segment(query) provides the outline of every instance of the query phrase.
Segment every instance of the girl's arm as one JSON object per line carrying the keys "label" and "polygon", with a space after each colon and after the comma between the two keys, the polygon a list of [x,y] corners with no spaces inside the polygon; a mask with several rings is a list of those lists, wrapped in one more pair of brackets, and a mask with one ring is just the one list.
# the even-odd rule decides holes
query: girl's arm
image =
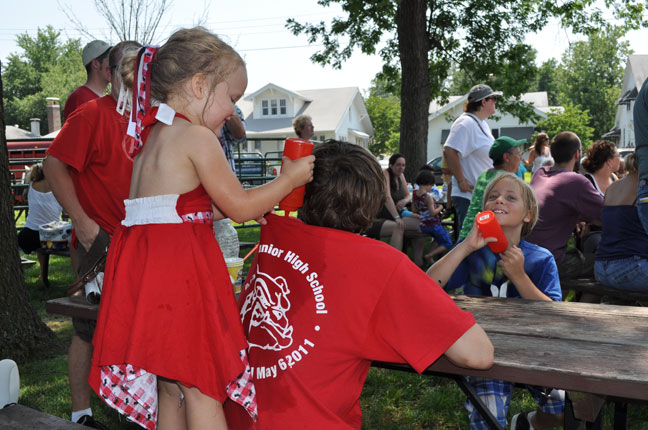
{"label": "girl's arm", "polygon": [[528,160],[526,162],[527,165],[531,165],[536,157],[537,157],[537,152],[534,147],[530,152]]}
{"label": "girl's arm", "polygon": [[258,218],[272,210],[278,202],[295,188],[305,184],[311,181],[314,163],[314,156],[305,157],[294,161],[284,158],[282,172],[280,176],[271,182],[258,187],[247,190],[243,188],[229,166],[216,136],[209,130],[203,127],[190,127],[183,138],[187,145],[187,155],[192,163],[200,181],[220,212],[236,222],[242,222]]}
{"label": "girl's arm", "polygon": [[501,254],[501,259],[499,263],[504,273],[515,286],[522,298],[526,299],[551,301],[551,299],[536,287],[524,270],[524,256],[521,249],[515,245],[511,245],[505,252]]}
{"label": "girl's arm", "polygon": [[443,288],[446,285],[461,262],[473,252],[481,248],[490,242],[497,241],[495,237],[484,238],[474,224],[473,227],[466,239],[460,243],[428,269],[426,273]]}
{"label": "girl's arm", "polygon": [[437,205],[434,199],[431,194],[428,193],[425,200],[426,203],[431,216],[435,216],[439,214],[443,209],[442,205]]}

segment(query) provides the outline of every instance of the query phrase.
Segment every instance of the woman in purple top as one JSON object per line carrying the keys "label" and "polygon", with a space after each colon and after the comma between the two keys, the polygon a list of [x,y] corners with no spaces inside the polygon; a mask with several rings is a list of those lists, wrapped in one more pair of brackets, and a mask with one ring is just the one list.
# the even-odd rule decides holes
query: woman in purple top
{"label": "woman in purple top", "polygon": [[635,154],[630,154],[626,160],[626,168],[628,175],[610,185],[606,193],[604,205],[602,212],[602,238],[597,249],[594,269],[595,277],[599,282],[611,287],[634,291],[648,291],[648,285],[645,281],[648,277],[648,237],[638,217],[636,205],[638,178],[637,166]]}

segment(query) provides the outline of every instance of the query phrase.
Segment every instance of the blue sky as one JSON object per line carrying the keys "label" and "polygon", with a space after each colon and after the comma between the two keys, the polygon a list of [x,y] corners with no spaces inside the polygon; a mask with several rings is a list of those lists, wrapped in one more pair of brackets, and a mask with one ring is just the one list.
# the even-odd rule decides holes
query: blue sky
{"label": "blue sky", "polygon": [[[335,5],[326,8],[319,6],[315,0],[276,0],[268,1],[240,0],[225,2],[202,0],[175,0],[159,34],[161,43],[175,29],[196,24],[203,12],[207,11],[206,27],[224,37],[244,56],[248,66],[248,92],[253,92],[270,82],[291,90],[356,86],[364,90],[368,88],[372,79],[381,68],[382,62],[376,55],[372,57],[357,53],[338,71],[310,63],[309,57],[317,50],[318,46],[309,46],[305,36],[293,36],[284,26],[286,19],[292,17],[305,22],[319,22],[341,14],[340,8]],[[15,41],[16,35],[26,31],[31,35],[35,34],[37,28],[51,24],[62,33],[63,38],[80,37],[83,45],[92,39],[76,31],[63,11],[62,5],[68,5],[80,19],[85,22],[88,30],[97,38],[110,39],[108,28],[103,17],[99,16],[91,0],[30,0],[16,1],[4,0],[2,8],[2,20],[0,26],[0,60],[4,62],[9,54],[18,51]],[[558,25],[550,22],[542,33],[530,36],[527,41],[539,51],[538,60],[543,61],[551,57],[558,57],[575,38],[559,29]],[[641,30],[630,35],[631,46],[637,54],[648,54],[644,45],[648,30]],[[219,9],[218,4],[227,5]]]}

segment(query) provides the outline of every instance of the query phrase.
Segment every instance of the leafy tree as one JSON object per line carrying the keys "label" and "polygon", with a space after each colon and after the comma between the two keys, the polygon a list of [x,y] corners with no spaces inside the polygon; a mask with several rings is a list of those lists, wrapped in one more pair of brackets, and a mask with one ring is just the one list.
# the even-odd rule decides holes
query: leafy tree
{"label": "leafy tree", "polygon": [[[30,357],[46,351],[50,351],[54,348],[60,350],[60,344],[53,333],[41,320],[30,304],[25,288],[18,247],[16,231],[13,216],[13,200],[11,194],[8,157],[5,132],[4,105],[0,97],[0,220],[0,262],[0,323],[0,357],[22,361]],[[0,70],[0,96],[3,92],[2,77]]]}
{"label": "leafy tree", "polygon": [[562,104],[572,103],[582,110],[590,110],[590,120],[589,124],[594,130],[594,137],[599,137],[613,127],[616,109],[616,103],[619,97],[624,74],[624,65],[630,52],[629,43],[621,40],[624,33],[623,29],[608,27],[590,34],[588,41],[580,41],[572,44],[562,57],[562,66],[557,69],[557,86],[560,91],[558,101]]}
{"label": "leafy tree", "polygon": [[[510,71],[524,62],[524,50],[519,48],[526,33],[539,30],[551,16],[560,17],[564,25],[569,26],[576,32],[587,32],[603,26],[605,21],[602,10],[595,6],[596,0],[576,0],[558,3],[541,0],[461,0],[440,2],[436,0],[385,0],[368,2],[364,0],[317,0],[323,6],[339,3],[347,17],[335,18],[329,27],[325,22],[304,24],[290,18],[286,24],[295,34],[306,33],[311,43],[319,41],[324,47],[310,58],[314,62],[339,68],[352,54],[356,48],[367,54],[375,54],[378,50],[384,62],[382,75],[395,82],[399,75],[401,79],[401,137],[400,150],[408,159],[406,175],[413,175],[415,167],[425,163],[429,104],[431,98],[448,98],[447,88],[444,84],[453,62],[471,73],[474,81],[487,81],[488,76],[502,70],[504,61],[511,67]],[[617,17],[622,15],[626,25],[638,27],[645,6],[641,0],[605,0],[604,4],[612,9]],[[518,96],[521,91],[516,87],[507,96]]]}
{"label": "leafy tree", "polygon": [[537,128],[546,132],[551,138],[557,134],[564,131],[571,131],[577,134],[585,148],[589,147],[592,143],[592,138],[594,134],[594,129],[589,126],[591,118],[588,110],[582,110],[570,104],[564,105],[564,111],[554,110],[548,114],[547,119],[541,121],[537,124]]}
{"label": "leafy tree", "polygon": [[399,98],[389,94],[383,95],[372,91],[367,99],[365,100],[365,104],[374,129],[374,138],[368,149],[375,155],[393,153],[398,151],[400,139],[400,114],[401,110]]}
{"label": "leafy tree", "polygon": [[21,128],[30,129],[30,118],[40,118],[42,126],[47,124],[46,97],[59,97],[62,107],[71,92],[85,81],[86,73],[81,60],[81,51],[79,39],[73,39],[63,42],[60,38],[60,33],[50,25],[43,29],[38,29],[36,36],[31,38],[26,32],[17,36],[17,45],[23,50],[22,54],[14,53],[9,55],[4,76],[6,89],[4,97],[6,105],[6,121],[10,124],[18,124]]}
{"label": "leafy tree", "polygon": [[532,91],[546,91],[548,95],[549,106],[558,106],[559,91],[557,87],[557,71],[559,66],[558,62],[554,57],[541,64],[537,71],[535,81],[532,87]]}

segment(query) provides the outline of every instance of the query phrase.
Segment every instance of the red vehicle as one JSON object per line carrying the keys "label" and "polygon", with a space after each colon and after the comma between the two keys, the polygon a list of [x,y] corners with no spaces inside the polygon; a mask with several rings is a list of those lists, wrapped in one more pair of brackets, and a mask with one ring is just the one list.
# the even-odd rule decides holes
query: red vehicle
{"label": "red vehicle", "polygon": [[9,169],[11,177],[12,190],[14,197],[14,206],[21,206],[25,205],[22,194],[24,190],[23,181],[24,174],[27,172],[31,165],[45,158],[46,151],[53,139],[51,138],[32,138],[28,139],[15,139],[7,140],[8,153],[9,159]]}

